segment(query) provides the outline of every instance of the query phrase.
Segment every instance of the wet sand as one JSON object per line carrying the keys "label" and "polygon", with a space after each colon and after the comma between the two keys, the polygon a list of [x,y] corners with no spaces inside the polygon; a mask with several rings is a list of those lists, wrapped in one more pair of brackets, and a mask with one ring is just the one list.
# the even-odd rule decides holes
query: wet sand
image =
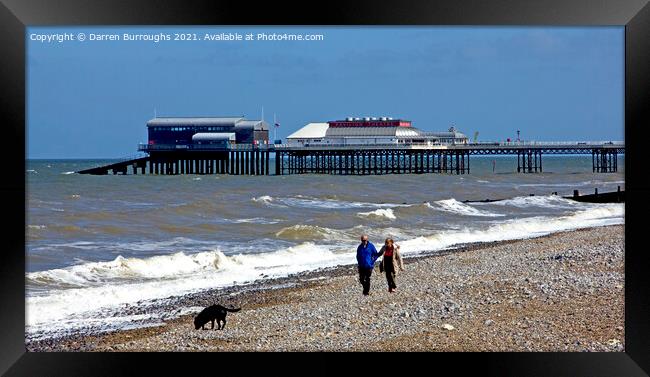
{"label": "wet sand", "polygon": [[405,271],[397,275],[397,292],[388,293],[384,275],[375,270],[372,275],[371,296],[363,296],[354,265],[299,274],[285,278],[184,296],[164,303],[171,314],[182,306],[193,306],[198,310],[213,303],[243,308],[240,312],[228,314],[225,330],[194,330],[191,314],[165,321],[165,325],[96,335],[77,335],[64,338],[27,342],[27,351],[376,351],[624,351],[624,225],[617,225],[558,233],[533,239],[467,245],[453,251],[405,259]]}

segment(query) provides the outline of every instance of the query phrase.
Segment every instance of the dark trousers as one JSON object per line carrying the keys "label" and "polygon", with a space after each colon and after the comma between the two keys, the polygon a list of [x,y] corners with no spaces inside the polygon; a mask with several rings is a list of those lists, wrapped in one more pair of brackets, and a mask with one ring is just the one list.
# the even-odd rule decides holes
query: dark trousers
{"label": "dark trousers", "polygon": [[368,295],[370,290],[370,281],[372,272],[372,268],[366,268],[358,267],[359,275],[359,280],[363,287],[363,293],[364,295]]}
{"label": "dark trousers", "polygon": [[395,278],[395,269],[392,262],[392,259],[388,258],[384,258],[384,270],[386,275],[387,283],[389,288],[398,288],[396,287]]}

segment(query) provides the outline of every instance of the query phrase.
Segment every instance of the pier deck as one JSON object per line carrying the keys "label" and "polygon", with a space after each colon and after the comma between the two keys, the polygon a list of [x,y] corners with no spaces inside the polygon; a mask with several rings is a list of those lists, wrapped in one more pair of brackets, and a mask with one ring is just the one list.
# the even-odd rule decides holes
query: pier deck
{"label": "pier deck", "polygon": [[275,157],[275,174],[336,174],[340,175],[445,173],[458,174],[470,173],[470,156],[493,155],[506,155],[517,156],[517,173],[535,173],[543,171],[542,155],[592,155],[592,172],[605,173],[618,171],[618,155],[626,152],[623,142],[509,142],[505,143],[476,143],[449,145],[412,143],[408,144],[334,145],[308,145],[300,146],[284,144],[268,145],[258,145],[242,144],[225,146],[195,145],[155,145],[141,144],[138,149],[150,156],[113,163],[80,171],[77,173],[105,175],[109,172],[127,174],[130,165],[135,175],[140,168],[143,175],[148,168],[149,174],[176,175],[186,174],[270,175],[271,152]]}

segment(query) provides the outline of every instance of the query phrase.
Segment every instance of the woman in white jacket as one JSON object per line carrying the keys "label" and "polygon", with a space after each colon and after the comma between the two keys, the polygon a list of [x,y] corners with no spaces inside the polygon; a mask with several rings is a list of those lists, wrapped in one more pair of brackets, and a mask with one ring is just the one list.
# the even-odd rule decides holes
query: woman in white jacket
{"label": "woman in white jacket", "polygon": [[404,270],[401,256],[399,252],[399,245],[394,244],[394,242],[391,238],[387,238],[379,253],[383,258],[380,264],[380,271],[385,272],[388,286],[388,291],[392,293],[396,290],[395,276],[399,267],[400,272]]}

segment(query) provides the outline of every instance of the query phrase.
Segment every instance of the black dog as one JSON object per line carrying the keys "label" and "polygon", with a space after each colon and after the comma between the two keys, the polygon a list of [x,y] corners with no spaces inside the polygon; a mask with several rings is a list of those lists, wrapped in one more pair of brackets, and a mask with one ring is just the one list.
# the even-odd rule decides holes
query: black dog
{"label": "black dog", "polygon": [[[241,308],[232,309],[219,305],[212,305],[202,310],[194,319],[195,329],[204,329],[204,325],[211,321],[211,329],[214,329],[214,323],[216,319],[217,321],[218,329],[221,330],[225,328],[226,320],[226,316],[228,311],[232,312],[236,312],[241,310]],[[223,320],[223,325],[220,324]]]}

